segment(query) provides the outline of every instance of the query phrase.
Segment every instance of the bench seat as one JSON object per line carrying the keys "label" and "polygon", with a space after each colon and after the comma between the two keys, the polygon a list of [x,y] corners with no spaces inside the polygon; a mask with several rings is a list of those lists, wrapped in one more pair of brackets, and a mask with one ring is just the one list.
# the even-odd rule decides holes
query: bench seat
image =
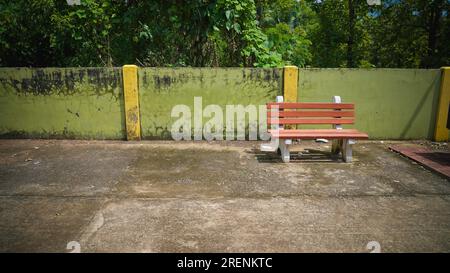
{"label": "bench seat", "polygon": [[339,129],[341,130],[333,129],[282,129],[278,130],[269,130],[270,136],[281,139],[315,139],[319,138],[330,139],[368,139],[368,134],[359,131],[355,129]]}
{"label": "bench seat", "polygon": [[[260,150],[268,152],[279,151],[283,162],[290,162],[289,146],[293,144],[293,140],[312,139],[332,139],[331,153],[335,154],[342,154],[343,161],[348,162],[352,162],[352,145],[359,139],[369,139],[368,134],[359,131],[355,129],[343,129],[342,124],[355,124],[355,105],[352,103],[341,103],[341,98],[334,95],[332,103],[316,102],[283,102],[283,96],[277,96],[276,102],[267,103],[267,126],[272,129],[268,131],[271,137],[272,142],[261,144]],[[299,125],[323,125],[325,124],[331,125],[333,129],[292,129]]]}

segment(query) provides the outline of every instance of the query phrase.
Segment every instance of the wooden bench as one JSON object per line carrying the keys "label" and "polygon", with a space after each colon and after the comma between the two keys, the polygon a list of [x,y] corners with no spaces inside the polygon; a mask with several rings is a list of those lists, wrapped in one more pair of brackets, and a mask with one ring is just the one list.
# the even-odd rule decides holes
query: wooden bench
{"label": "wooden bench", "polygon": [[[267,103],[267,120],[269,131],[271,138],[271,143],[261,145],[261,151],[278,151],[281,155],[283,162],[290,162],[289,145],[292,145],[292,140],[310,139],[329,139],[333,140],[332,147],[332,153],[337,154],[342,153],[343,160],[350,163],[352,159],[352,144],[356,144],[355,139],[368,139],[368,135],[355,129],[343,129],[342,124],[354,124],[355,117],[354,104],[350,103],[341,103],[340,96],[335,96],[332,103],[285,103],[282,96],[277,96],[277,102]],[[333,126],[332,129],[294,129],[286,128],[289,126],[293,127],[304,124],[311,125],[328,124]]]}

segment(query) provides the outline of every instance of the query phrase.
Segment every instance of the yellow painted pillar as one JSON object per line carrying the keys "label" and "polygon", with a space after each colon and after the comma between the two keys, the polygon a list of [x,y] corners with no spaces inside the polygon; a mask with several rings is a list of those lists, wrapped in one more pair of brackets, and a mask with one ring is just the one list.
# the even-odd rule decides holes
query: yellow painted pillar
{"label": "yellow painted pillar", "polygon": [[[298,81],[298,67],[294,66],[286,66],[284,67],[283,76],[283,90],[284,102],[297,102],[297,95],[298,89],[297,91]],[[298,127],[294,125],[285,125],[284,127],[287,129],[295,129]]]}
{"label": "yellow painted pillar", "polygon": [[435,131],[434,137],[435,141],[449,141],[449,129],[447,129],[447,125],[449,112],[450,98],[450,67],[443,67],[441,70],[441,81],[439,101],[438,105],[436,122]]}
{"label": "yellow painted pillar", "polygon": [[284,67],[283,76],[283,90],[284,102],[297,102],[297,95],[298,89],[297,91],[298,81],[298,67],[294,66],[286,66]]}
{"label": "yellow painted pillar", "polygon": [[138,83],[138,67],[135,65],[124,65],[122,69],[123,69],[124,98],[127,138],[127,140],[141,140],[141,131],[139,106]]}

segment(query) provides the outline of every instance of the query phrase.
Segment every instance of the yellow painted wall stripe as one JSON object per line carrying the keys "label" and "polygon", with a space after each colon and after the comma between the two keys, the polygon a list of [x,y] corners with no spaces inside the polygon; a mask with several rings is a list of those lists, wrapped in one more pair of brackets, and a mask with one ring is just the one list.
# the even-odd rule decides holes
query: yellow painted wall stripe
{"label": "yellow painted wall stripe", "polygon": [[283,78],[283,87],[284,101],[287,102],[297,102],[297,95],[298,89],[297,91],[298,81],[298,67],[294,66],[286,66],[284,67]]}
{"label": "yellow painted wall stripe", "polygon": [[441,81],[439,101],[437,112],[436,124],[435,129],[435,136],[434,134],[435,141],[449,141],[449,131],[447,128],[447,121],[449,112],[450,96],[450,67],[443,67],[441,70]]}
{"label": "yellow painted wall stripe", "polygon": [[127,140],[141,140],[141,131],[139,106],[138,83],[138,67],[135,65],[124,65],[123,68],[123,75],[124,93],[126,125],[127,136]]}

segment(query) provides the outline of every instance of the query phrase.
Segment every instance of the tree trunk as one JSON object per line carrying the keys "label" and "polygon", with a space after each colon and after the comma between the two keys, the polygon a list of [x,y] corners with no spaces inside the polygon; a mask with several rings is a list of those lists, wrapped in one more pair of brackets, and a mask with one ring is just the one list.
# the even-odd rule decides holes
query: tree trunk
{"label": "tree trunk", "polygon": [[428,13],[427,24],[428,33],[427,34],[427,57],[426,55],[422,62],[422,67],[427,68],[432,68],[438,65],[436,59],[436,52],[438,39],[438,35],[441,27],[441,17],[443,12],[444,6],[444,0],[434,0],[430,5],[430,9]]}
{"label": "tree trunk", "polygon": [[355,67],[354,52],[354,45],[355,25],[355,8],[353,0],[348,0],[349,17],[348,18],[348,31],[347,52],[347,67],[351,68]]}

